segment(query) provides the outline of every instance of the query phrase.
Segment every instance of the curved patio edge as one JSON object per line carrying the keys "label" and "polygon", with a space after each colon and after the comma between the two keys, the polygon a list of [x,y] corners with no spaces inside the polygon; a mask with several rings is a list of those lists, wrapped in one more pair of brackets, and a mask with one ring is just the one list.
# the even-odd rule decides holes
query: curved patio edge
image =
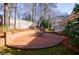
{"label": "curved patio edge", "polygon": [[[48,48],[49,47],[55,46],[61,43],[65,38],[64,36],[59,36],[59,35],[55,34],[52,33],[52,34],[49,33],[49,35],[52,35],[49,37],[46,36],[46,38],[48,38],[48,39],[39,39],[38,38],[33,40],[33,42],[30,43],[29,45],[26,46],[26,45],[6,45],[7,47],[10,47],[10,48],[17,48],[17,49],[42,49],[42,48]],[[54,36],[52,36],[53,34]],[[58,35],[58,38],[57,38]],[[36,45],[35,45],[36,42]],[[44,42],[44,41],[46,41]],[[51,39],[50,39],[51,38]],[[36,41],[35,40],[36,40]],[[35,41],[35,42],[34,42]],[[40,43],[41,43],[41,44]],[[44,43],[44,44],[43,44]],[[30,45],[31,44],[31,45]]]}

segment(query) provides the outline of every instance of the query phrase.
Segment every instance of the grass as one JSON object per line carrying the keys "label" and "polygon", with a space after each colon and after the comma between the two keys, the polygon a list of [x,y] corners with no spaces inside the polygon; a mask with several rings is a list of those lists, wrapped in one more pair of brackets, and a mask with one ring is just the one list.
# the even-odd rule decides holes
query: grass
{"label": "grass", "polygon": [[11,29],[5,26],[6,27],[0,26],[0,32],[10,32],[14,33],[24,31],[29,29],[21,29],[23,30],[19,29]]}
{"label": "grass", "polygon": [[45,29],[45,32],[53,32],[55,30],[51,29]]}
{"label": "grass", "polygon": [[17,49],[5,47],[5,46],[0,47],[0,54],[3,55],[70,55],[79,54],[79,53],[77,53],[73,51],[68,48],[63,46],[63,45],[60,44],[49,48],[40,49],[26,50]]}

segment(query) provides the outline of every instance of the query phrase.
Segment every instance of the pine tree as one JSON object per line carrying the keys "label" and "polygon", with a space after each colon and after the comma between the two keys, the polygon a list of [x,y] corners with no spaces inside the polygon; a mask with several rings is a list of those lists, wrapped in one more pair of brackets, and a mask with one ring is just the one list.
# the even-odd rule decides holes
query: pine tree
{"label": "pine tree", "polygon": [[73,7],[73,12],[76,13],[78,13],[79,11],[79,4],[75,4],[74,9]]}

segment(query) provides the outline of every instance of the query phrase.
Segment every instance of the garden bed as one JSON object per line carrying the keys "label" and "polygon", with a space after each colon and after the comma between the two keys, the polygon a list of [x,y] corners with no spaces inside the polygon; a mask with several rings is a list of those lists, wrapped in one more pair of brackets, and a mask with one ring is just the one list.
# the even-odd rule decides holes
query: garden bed
{"label": "garden bed", "polygon": [[63,42],[63,45],[73,50],[74,51],[79,53],[79,46],[73,46],[70,44],[69,43],[69,39],[65,39]]}

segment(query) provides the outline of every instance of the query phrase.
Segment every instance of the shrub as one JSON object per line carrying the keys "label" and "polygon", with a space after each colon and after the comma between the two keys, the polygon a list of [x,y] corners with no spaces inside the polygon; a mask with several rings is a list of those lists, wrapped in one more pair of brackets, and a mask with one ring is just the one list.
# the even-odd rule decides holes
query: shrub
{"label": "shrub", "polygon": [[51,24],[48,20],[44,19],[43,19],[40,24],[42,26],[45,28],[48,28],[48,26],[50,30],[52,26]]}
{"label": "shrub", "polygon": [[68,23],[63,32],[66,33],[64,34],[70,37],[71,44],[74,45],[79,45],[79,18],[75,18],[77,19],[73,19],[75,20],[73,21],[68,22]]}

